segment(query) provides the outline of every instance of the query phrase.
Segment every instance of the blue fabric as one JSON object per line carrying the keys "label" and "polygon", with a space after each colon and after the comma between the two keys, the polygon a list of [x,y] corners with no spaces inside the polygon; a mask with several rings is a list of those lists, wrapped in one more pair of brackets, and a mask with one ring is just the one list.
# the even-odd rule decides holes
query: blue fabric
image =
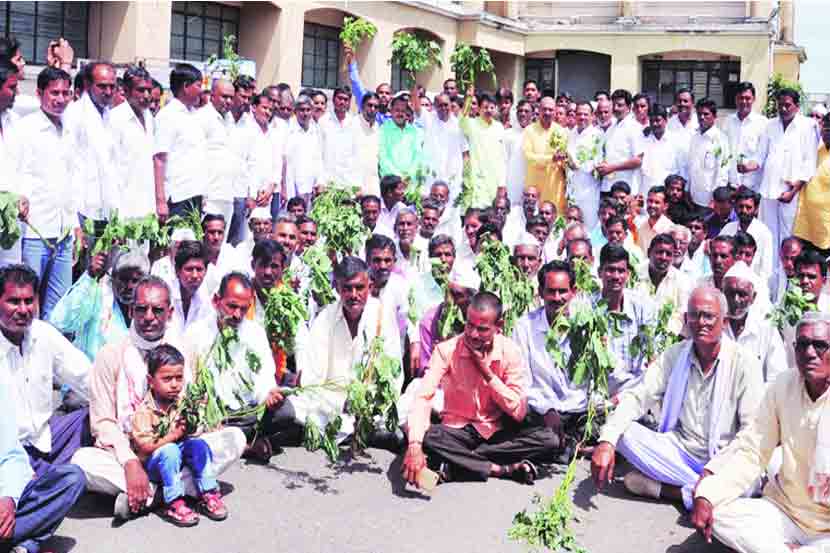
{"label": "blue fabric", "polygon": [[31,480],[33,473],[28,456],[18,439],[18,426],[16,418],[16,408],[12,402],[10,377],[8,371],[1,371],[0,376],[0,405],[4,405],[4,412],[0,420],[0,497],[10,497],[17,503],[24,489]]}
{"label": "blue fabric", "polygon": [[[46,320],[54,307],[70,288],[72,281],[72,247],[73,241],[71,237],[67,237],[59,243],[57,238],[47,239],[48,243],[56,248],[55,258],[48,276],[44,300],[41,304],[41,319]],[[22,261],[34,270],[39,279],[43,279],[51,251],[39,238],[23,238]]]}
{"label": "blue fabric", "polygon": [[29,445],[25,446],[29,462],[36,475],[40,477],[53,467],[70,463],[73,456],[78,449],[94,445],[90,431],[89,408],[85,407],[62,416],[54,415],[50,418],[49,423],[51,438],[51,445],[49,453],[44,453]]}
{"label": "blue fabric", "polygon": [[208,445],[204,440],[197,438],[187,438],[178,443],[168,444],[156,450],[146,462],[146,469],[150,480],[162,484],[165,504],[169,504],[185,494],[181,476],[182,465],[190,468],[197,488],[200,494],[218,488],[212,465],[212,453]]}
{"label": "blue fabric", "polygon": [[[363,97],[367,91],[363,86],[360,78],[357,63],[356,61],[352,61],[349,65],[349,74],[352,90],[358,111],[362,111]],[[376,114],[376,121],[378,125],[382,125],[386,121],[391,119],[391,114],[378,111]]]}
{"label": "blue fabric", "polygon": [[15,515],[16,519],[11,545],[25,547],[29,553],[38,553],[43,543],[51,537],[66,515],[86,488],[86,478],[79,466],[67,464],[51,468],[38,478],[29,481],[16,505]]}
{"label": "blue fabric", "polygon": [[246,206],[247,198],[242,197],[238,197],[233,199],[233,213],[231,220],[228,224],[227,241],[235,247],[244,240],[245,232],[245,227],[247,223]]}

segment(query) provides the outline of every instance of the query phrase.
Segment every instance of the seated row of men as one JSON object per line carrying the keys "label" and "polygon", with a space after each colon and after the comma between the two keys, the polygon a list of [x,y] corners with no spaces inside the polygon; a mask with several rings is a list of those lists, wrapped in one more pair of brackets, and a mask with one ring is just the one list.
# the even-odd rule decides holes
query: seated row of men
{"label": "seated row of men", "polygon": [[[181,498],[185,493],[201,498],[196,507],[211,518],[222,518],[227,512],[210,480],[244,454],[269,458],[275,444],[289,443],[309,417],[319,424],[343,406],[344,396],[336,391],[325,397],[284,396],[260,317],[266,292],[280,283],[284,269],[297,262],[297,222],[286,219],[272,226],[253,216],[248,274],[224,271],[223,257],[232,260],[221,217],[207,217],[204,222],[205,240],[180,242],[174,255],[175,277],[163,279],[145,276],[149,264],[133,252],[117,256],[112,268],[111,295],[102,304],[111,309],[110,318],[94,317],[69,330],[84,355],[36,317],[38,281],[29,269],[15,265],[2,274],[3,335],[10,351],[18,352],[15,373],[18,437],[35,471],[47,472],[70,461],[82,467],[89,490],[120,495],[115,508],[120,515],[142,511],[152,499],[150,474],[164,489],[166,517],[183,526],[198,519]],[[407,479],[416,478],[425,450],[446,479],[456,468],[479,477],[508,476],[532,482],[536,462],[550,460],[580,433],[578,422],[588,403],[584,391],[569,384],[566,372],[545,352],[544,337],[553,315],[567,306],[576,284],[571,263],[578,258],[594,263],[592,242],[575,221],[561,235],[564,260],[541,264],[546,237],[523,233],[513,248],[515,262],[536,281],[543,306],[524,315],[509,338],[499,334],[502,307],[496,296],[478,292],[480,281],[471,262],[483,233],[500,236],[497,210],[466,213],[461,241],[433,232],[427,247],[428,258],[439,258],[451,274],[448,295],[444,295],[430,270],[415,270],[414,296],[431,291],[415,331],[402,315],[412,279],[401,277],[408,265],[405,251],[418,223],[416,214],[400,209],[393,228],[398,241],[376,234],[366,243],[366,262],[347,256],[333,272],[338,298],[299,329],[295,368],[304,385],[346,378],[372,336],[381,329],[387,354],[403,363],[410,354],[409,377],[424,376],[408,388],[400,407],[408,423]],[[648,358],[630,355],[628,343],[655,319],[658,303],[670,299],[677,307],[674,319],[687,322],[693,340],[695,323],[709,336],[723,332],[750,361],[737,364],[749,373],[742,394],[752,394],[752,380],[769,381],[800,358],[793,338],[785,347],[777,331],[753,308],[766,291],[756,272],[739,260],[735,238],[717,235],[708,245],[713,275],[700,281],[721,290],[728,300],[718,313],[730,323],[712,331],[711,314],[689,323],[695,293],[676,265],[679,246],[674,232],[657,234],[648,245],[648,261],[635,268],[626,241],[628,225],[608,225],[604,225],[607,242],[597,260],[600,289],[589,301],[605,300],[611,309],[628,315],[620,336],[608,341],[618,366],[609,379],[609,392],[618,406],[595,453],[608,459],[610,444],[617,443],[643,475],[627,478],[626,487],[638,493],[689,498],[690,473],[713,457],[704,443],[714,422],[700,411],[711,405],[717,386],[693,371],[691,382],[703,387],[694,403],[681,393],[682,408],[661,423],[683,435],[670,445],[648,434],[620,439],[649,405],[669,393],[670,376],[643,377]],[[162,436],[151,453],[139,445],[158,421],[134,429],[135,413],[148,406],[148,373],[182,364],[182,380],[191,379],[199,356],[214,373],[216,395],[231,415],[225,427],[200,435],[212,457],[207,476],[187,470],[171,485],[150,468],[156,450],[170,451]],[[790,263],[803,288],[821,298],[827,263],[808,250]],[[89,425],[83,408],[57,418],[50,388],[52,374],[81,398],[89,397]],[[230,366],[220,368],[209,353],[222,329],[234,328],[240,340],[229,347]],[[463,311],[466,323],[441,336],[438,322],[451,301]],[[717,417],[726,443],[752,414],[751,406],[729,423]],[[184,362],[171,353],[151,366],[149,353],[164,343],[176,346]],[[263,402],[269,409],[260,422],[232,414]],[[649,472],[654,466],[667,467],[660,455],[685,461],[661,472]],[[92,260],[89,277],[105,273],[105,259]],[[656,364],[667,374],[678,360],[663,358]],[[431,408],[442,415],[442,424],[429,426]],[[123,324],[121,336],[108,335],[115,320]],[[174,424],[169,444],[184,441]],[[180,465],[195,455],[177,448]],[[632,290],[631,274],[639,272],[641,278]],[[303,333],[315,348],[303,347]],[[347,419],[341,434],[352,432]],[[251,351],[262,365],[249,362]],[[455,243],[468,250],[457,255]],[[34,387],[28,379],[40,374]]]}

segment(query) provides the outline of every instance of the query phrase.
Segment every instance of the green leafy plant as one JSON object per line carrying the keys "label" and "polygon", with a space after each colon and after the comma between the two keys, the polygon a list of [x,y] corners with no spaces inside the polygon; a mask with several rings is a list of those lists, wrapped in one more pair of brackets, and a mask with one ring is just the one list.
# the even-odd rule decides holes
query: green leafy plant
{"label": "green leafy plant", "polygon": [[788,284],[785,294],[779,304],[773,307],[772,311],[765,317],[780,331],[787,325],[794,327],[802,317],[805,312],[813,311],[817,310],[816,297],[810,292],[803,292],[796,280],[791,279]]}
{"label": "green leafy plant", "polygon": [[359,206],[354,200],[358,191],[356,187],[348,189],[330,186],[315,199],[309,217],[317,223],[319,233],[325,240],[326,247],[340,254],[348,254],[360,250],[368,235],[368,231],[363,223]]}
{"label": "green leafy plant", "polygon": [[337,435],[342,424],[342,417],[338,416],[328,423],[322,431],[316,423],[310,418],[306,420],[304,430],[303,445],[308,451],[313,452],[322,449],[330,461],[334,463],[338,460],[340,452],[336,439]]}
{"label": "green leafy plant", "polygon": [[[587,385],[588,407],[584,433],[582,439],[576,448],[563,480],[552,498],[545,500],[540,496],[535,496],[533,502],[537,506],[535,511],[523,510],[515,515],[508,534],[511,539],[522,542],[533,548],[543,548],[553,551],[584,552],[577,542],[570,524],[573,518],[571,493],[580,446],[593,434],[598,408],[603,408],[608,395],[608,377],[615,368],[613,358],[606,344],[608,337],[620,335],[619,321],[626,316],[609,311],[605,301],[601,300],[593,306],[580,302],[571,302],[567,310],[560,311],[546,336],[546,348],[556,364],[567,369],[572,383],[576,386]],[[567,361],[559,345],[566,336],[571,347],[571,356]],[[582,293],[587,293],[590,288],[583,282],[583,287],[576,286]]]}
{"label": "green leafy plant", "polygon": [[174,215],[168,218],[165,224],[165,233],[160,233],[159,238],[162,242],[162,246],[167,245],[168,242],[165,237],[170,234],[173,230],[181,228],[190,229],[194,234],[196,241],[202,241],[204,237],[204,231],[202,227],[202,218],[200,213],[197,209],[193,208],[186,211],[184,215]]}
{"label": "green leafy plant", "polygon": [[308,291],[314,298],[316,302],[321,308],[335,301],[336,299],[330,278],[330,274],[332,270],[332,264],[326,252],[322,243],[318,241],[315,245],[305,250],[301,256],[302,259],[309,271],[310,279]]}
{"label": "green leafy plant", "polygon": [[509,250],[503,243],[485,234],[481,239],[482,243],[476,262],[476,268],[481,278],[481,289],[494,293],[499,297],[503,305],[504,321],[504,334],[509,336],[516,321],[528,311],[534,300],[535,293],[532,283],[526,275],[517,267],[512,262]]}
{"label": "green leafy plant", "polygon": [[494,88],[496,85],[495,67],[491,59],[489,52],[486,48],[474,48],[463,42],[458,42],[455,47],[450,59],[452,68],[461,90],[466,91],[471,84],[475,84],[478,75],[483,74],[490,75]]}
{"label": "green leafy plant", "polygon": [[264,325],[270,343],[280,348],[288,355],[294,354],[294,342],[299,325],[304,323],[308,318],[308,312],[301,296],[295,292],[291,286],[284,283],[290,281],[290,274],[289,278],[283,277],[284,282],[268,291],[264,309]]}
{"label": "green leafy plant", "polygon": [[408,72],[413,82],[417,73],[424,71],[434,66],[441,67],[441,48],[437,41],[421,38],[414,34],[406,32],[399,32],[394,35],[392,46],[392,56],[389,64],[396,64],[402,69]]}
{"label": "green leafy plant", "polygon": [[767,85],[767,96],[766,103],[763,110],[764,115],[768,118],[774,118],[778,116],[777,95],[780,90],[786,88],[790,88],[798,91],[802,99],[805,98],[805,92],[800,82],[787,80],[779,73],[775,73],[769,77]]}
{"label": "green leafy plant", "polygon": [[566,131],[560,127],[554,126],[550,136],[549,144],[554,153],[563,154],[567,152],[567,145],[568,139]]}
{"label": "green leafy plant", "polygon": [[[228,76],[229,80],[234,81],[240,74],[242,59],[236,51],[237,36],[233,35],[223,35],[222,59],[227,61],[229,64]],[[219,60],[217,54],[212,54],[207,61],[208,66],[212,65]]]}
{"label": "green leafy plant", "polygon": [[[22,196],[13,192],[0,192],[0,246],[4,249],[10,249],[21,238],[22,234],[19,222],[19,203]],[[50,251],[50,255],[54,255],[56,248],[28,221],[26,221],[27,228],[32,231]]]}
{"label": "green leafy plant", "polygon": [[160,225],[156,215],[152,214],[139,218],[121,219],[117,212],[113,212],[102,232],[97,235],[93,219],[86,219],[84,226],[84,234],[93,242],[88,245],[90,249],[90,255],[94,256],[104,252],[109,252],[115,245],[127,250],[129,240],[134,240],[140,242],[149,241],[157,243],[163,246],[169,242],[168,235],[165,228]]}
{"label": "green leafy plant", "polygon": [[345,46],[354,51],[365,39],[374,37],[377,32],[377,27],[367,20],[360,18],[354,18],[346,16],[343,21],[343,26],[340,35],[340,39]]}
{"label": "green leafy plant", "polygon": [[670,301],[663,304],[658,312],[656,324],[650,325],[640,325],[637,336],[629,343],[629,353],[634,359],[642,355],[647,361],[654,360],[671,346],[683,339],[669,329],[669,324],[675,309],[674,303]]}

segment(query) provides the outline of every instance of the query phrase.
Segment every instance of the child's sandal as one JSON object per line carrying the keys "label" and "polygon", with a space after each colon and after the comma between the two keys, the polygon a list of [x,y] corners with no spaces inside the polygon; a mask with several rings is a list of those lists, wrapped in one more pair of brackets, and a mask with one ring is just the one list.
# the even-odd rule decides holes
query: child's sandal
{"label": "child's sandal", "polygon": [[228,516],[228,512],[221,495],[218,491],[211,491],[203,494],[198,504],[198,509],[201,514],[214,521],[220,521],[225,520]]}
{"label": "child's sandal", "polygon": [[199,522],[199,515],[188,506],[183,498],[179,498],[163,508],[160,512],[160,517],[179,527],[189,527],[196,526]]}

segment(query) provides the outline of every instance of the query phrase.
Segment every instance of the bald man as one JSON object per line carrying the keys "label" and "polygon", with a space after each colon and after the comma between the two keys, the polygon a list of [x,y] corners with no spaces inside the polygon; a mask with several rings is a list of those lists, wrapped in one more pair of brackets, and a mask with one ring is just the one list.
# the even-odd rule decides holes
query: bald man
{"label": "bald man", "polygon": [[[634,495],[683,503],[686,510],[692,510],[693,490],[707,462],[728,445],[739,431],[746,428],[759,404],[763,390],[762,374],[756,355],[745,350],[723,334],[728,301],[718,289],[699,286],[690,296],[685,320],[691,337],[671,347],[649,366],[642,381],[619,394],[619,403],[603,427],[592,460],[592,474],[598,488],[613,480],[615,457],[617,449],[636,469],[625,476],[625,488]],[[656,432],[635,421],[658,404],[662,404],[662,418]]]}
{"label": "bald man", "polygon": [[[235,91],[232,83],[228,80],[220,79],[213,83],[209,102],[198,110],[199,119],[207,137],[207,180],[204,184],[205,197],[207,201],[205,205],[205,212],[223,216],[226,222],[231,222],[234,214],[234,196],[232,186],[235,168],[239,165],[235,162],[232,152],[230,138],[234,123],[229,111],[233,102]],[[226,235],[226,239],[231,235],[229,231]]]}

